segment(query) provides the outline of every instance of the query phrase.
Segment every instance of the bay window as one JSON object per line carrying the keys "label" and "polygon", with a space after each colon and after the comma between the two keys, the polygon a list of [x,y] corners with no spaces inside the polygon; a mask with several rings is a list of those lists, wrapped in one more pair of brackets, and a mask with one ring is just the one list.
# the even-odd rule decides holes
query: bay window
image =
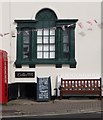
{"label": "bay window", "polygon": [[15,64],[17,68],[20,67],[22,67],[22,65],[29,65],[29,67],[35,67],[36,64],[53,64],[57,67],[62,67],[63,64],[66,64],[70,66],[70,68],[75,68],[77,63],[75,57],[75,30],[77,19],[57,19],[57,17],[54,11],[50,9],[46,8],[45,8],[41,10],[36,14],[35,20],[15,20],[15,21],[17,24],[17,54]]}

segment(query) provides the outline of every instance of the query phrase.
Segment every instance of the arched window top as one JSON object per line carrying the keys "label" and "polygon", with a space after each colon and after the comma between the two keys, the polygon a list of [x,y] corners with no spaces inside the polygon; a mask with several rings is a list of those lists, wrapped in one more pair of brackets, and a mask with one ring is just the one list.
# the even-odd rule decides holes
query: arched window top
{"label": "arched window top", "polygon": [[57,19],[57,17],[54,11],[48,8],[44,8],[42,9],[36,14],[35,18],[37,21],[36,28],[48,28],[55,27],[55,23],[57,22],[55,22]]}
{"label": "arched window top", "polygon": [[53,21],[57,20],[57,16],[54,11],[48,8],[43,8],[45,9],[42,9],[36,14],[35,19],[39,21]]}

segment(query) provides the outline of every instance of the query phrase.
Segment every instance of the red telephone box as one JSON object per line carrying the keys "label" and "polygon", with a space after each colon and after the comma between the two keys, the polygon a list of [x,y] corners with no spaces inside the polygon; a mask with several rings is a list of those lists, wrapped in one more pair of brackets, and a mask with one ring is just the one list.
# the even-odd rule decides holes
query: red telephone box
{"label": "red telephone box", "polygon": [[4,104],[8,102],[8,63],[7,52],[3,50],[0,50],[0,104]]}

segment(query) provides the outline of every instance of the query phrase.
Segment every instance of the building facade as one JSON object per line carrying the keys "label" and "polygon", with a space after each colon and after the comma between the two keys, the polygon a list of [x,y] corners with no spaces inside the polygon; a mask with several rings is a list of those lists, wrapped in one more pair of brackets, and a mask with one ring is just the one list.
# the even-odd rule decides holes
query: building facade
{"label": "building facade", "polygon": [[2,6],[0,9],[2,9],[1,15],[2,19],[2,27],[1,31],[0,44],[1,42],[0,48],[8,52],[8,73],[9,95],[9,99],[15,98],[19,98],[19,97],[23,98],[27,97],[28,98],[32,98],[36,99],[37,89],[36,90],[37,82],[37,78],[39,77],[41,78],[50,77],[51,81],[51,96],[55,96],[56,93],[54,89],[57,87],[61,78],[70,78],[74,79],[78,78],[82,79],[83,78],[87,79],[90,78],[101,78],[101,31],[102,27],[101,14],[101,3],[99,2],[40,2],[4,2],[0,4]]}

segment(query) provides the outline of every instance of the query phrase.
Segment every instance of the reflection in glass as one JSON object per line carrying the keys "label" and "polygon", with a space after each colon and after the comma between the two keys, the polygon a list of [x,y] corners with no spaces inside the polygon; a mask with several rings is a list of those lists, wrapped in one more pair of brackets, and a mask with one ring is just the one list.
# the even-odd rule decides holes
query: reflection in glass
{"label": "reflection in glass", "polygon": [[29,45],[25,45],[24,43],[23,47],[24,51],[29,51]]}
{"label": "reflection in glass", "polygon": [[23,59],[28,59],[29,58],[27,54],[26,56],[25,52],[23,55]]}
{"label": "reflection in glass", "polygon": [[69,39],[68,41],[68,34],[66,28],[63,32],[63,43],[68,43]]}
{"label": "reflection in glass", "polygon": [[69,36],[66,28],[63,32],[63,55],[64,59],[68,60],[69,58]]}
{"label": "reflection in glass", "polygon": [[25,43],[29,43],[29,36],[23,36],[23,42]]}
{"label": "reflection in glass", "polygon": [[30,47],[29,49],[30,45],[30,32],[28,30],[24,30],[23,33],[23,59],[28,59],[29,58],[29,54],[30,50],[29,51]]}
{"label": "reflection in glass", "polygon": [[63,39],[63,43],[68,43],[68,36],[64,36]]}
{"label": "reflection in glass", "polygon": [[69,52],[69,45],[68,44],[64,44],[63,47],[63,52]]}
{"label": "reflection in glass", "polygon": [[28,36],[29,35],[29,31],[23,31],[23,36]]}

